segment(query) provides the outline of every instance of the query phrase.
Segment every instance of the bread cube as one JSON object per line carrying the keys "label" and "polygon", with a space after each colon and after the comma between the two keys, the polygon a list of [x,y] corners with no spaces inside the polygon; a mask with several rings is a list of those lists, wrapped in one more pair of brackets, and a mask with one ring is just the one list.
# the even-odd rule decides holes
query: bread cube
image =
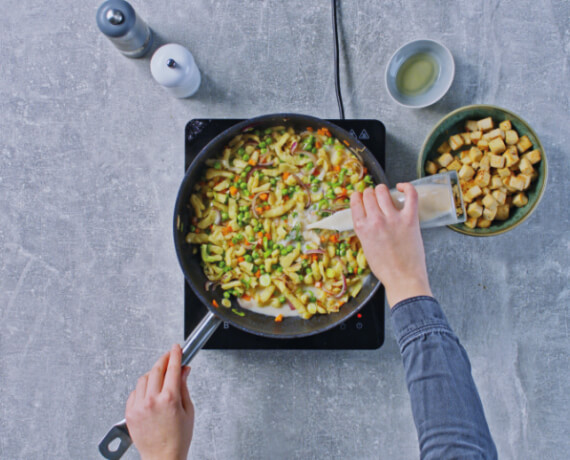
{"label": "bread cube", "polygon": [[498,206],[496,211],[495,220],[499,220],[503,221],[507,219],[508,219],[509,216],[510,206],[506,205],[500,205],[502,206]]}
{"label": "bread cube", "polygon": [[530,140],[527,135],[525,135],[520,138],[518,143],[516,144],[518,149],[520,153],[522,153],[526,151],[533,146]]}
{"label": "bread cube", "polygon": [[476,227],[477,225],[477,217],[468,217],[464,223],[465,226],[472,229]]}
{"label": "bread cube", "polygon": [[500,155],[496,155],[492,154],[491,156],[490,154],[490,166],[494,168],[503,168],[505,164],[505,159],[504,157]]}
{"label": "bread cube", "polygon": [[463,138],[464,144],[465,145],[470,145],[472,142],[471,137],[471,133],[467,132],[463,133],[460,133],[461,137]]}
{"label": "bread cube", "polygon": [[499,124],[499,128],[506,132],[507,130],[511,130],[512,129],[512,125],[510,120],[505,120]]}
{"label": "bread cube", "polygon": [[483,215],[482,217],[486,220],[492,221],[495,217],[497,212],[497,207],[493,208],[493,209],[485,207],[483,211]]}
{"label": "bread cube", "polygon": [[437,173],[437,166],[434,162],[427,160],[425,166],[425,170],[428,175],[432,175]]}
{"label": "bread cube", "polygon": [[536,149],[524,154],[523,157],[529,160],[531,164],[535,164],[541,161],[541,154],[540,150]]}
{"label": "bread cube", "polygon": [[503,187],[503,184],[501,178],[498,174],[496,174],[491,176],[491,181],[489,185],[489,188],[493,190],[493,189],[497,189]]}
{"label": "bread cube", "polygon": [[528,189],[532,181],[532,177],[529,175],[523,174],[519,174],[518,177],[523,179],[524,181],[523,190],[524,190]]}
{"label": "bread cube", "polygon": [[443,154],[443,153],[447,153],[451,151],[451,147],[450,147],[448,142],[446,141],[445,141],[438,147],[437,152]]}
{"label": "bread cube", "polygon": [[493,122],[492,117],[488,117],[478,121],[477,124],[478,130],[484,131],[488,131],[492,129],[493,129],[494,125]]}
{"label": "bread cube", "polygon": [[456,157],[447,167],[448,170],[452,170],[459,171],[463,165]]}
{"label": "bread cube", "polygon": [[465,150],[459,153],[459,160],[464,164],[470,164],[474,161],[470,158],[469,151]]}
{"label": "bread cube", "polygon": [[492,194],[487,194],[483,197],[482,204],[486,207],[484,208],[492,209],[496,209],[499,203],[497,201]]}
{"label": "bread cube", "polygon": [[468,131],[472,131],[470,132],[476,131],[479,129],[478,126],[478,122],[475,120],[467,120],[465,124],[465,129]]}
{"label": "bread cube", "polygon": [[470,203],[476,198],[482,194],[482,189],[478,186],[476,185],[472,187],[464,194],[464,201],[468,203]]}
{"label": "bread cube", "polygon": [[511,170],[508,168],[502,168],[497,170],[497,174],[502,178],[507,178],[511,176]]}
{"label": "bread cube", "polygon": [[488,132],[483,135],[483,139],[490,141],[496,138],[506,139],[505,138],[505,132],[502,130],[497,128]]}
{"label": "bread cube", "polygon": [[483,157],[483,153],[482,152],[479,148],[475,147],[471,147],[471,148],[469,151],[469,155],[472,161],[476,161],[478,162]]}
{"label": "bread cube", "polygon": [[471,217],[477,218],[483,215],[483,206],[476,202],[471,202],[467,208],[467,215]]}
{"label": "bread cube", "polygon": [[499,205],[503,205],[505,204],[507,195],[504,191],[500,189],[497,189],[492,192],[493,199],[494,198],[498,204]]}
{"label": "bread cube", "polygon": [[475,170],[469,165],[463,165],[459,171],[458,174],[459,178],[465,181],[469,181],[473,178],[475,174]]}
{"label": "bread cube", "polygon": [[507,130],[505,133],[505,142],[509,145],[514,145],[519,141],[519,137],[517,132],[514,130]]}
{"label": "bread cube", "polygon": [[508,176],[510,177],[506,177],[502,178],[503,184],[507,191],[510,192],[515,192],[518,190],[510,185],[511,179],[515,176]]}
{"label": "bread cube", "polygon": [[506,147],[501,137],[498,138],[492,139],[489,143],[489,147],[492,153],[497,154],[503,153],[506,149]]}
{"label": "bread cube", "polygon": [[480,169],[477,173],[474,179],[475,184],[479,186],[480,187],[485,187],[489,185],[491,177],[490,172],[487,170]]}
{"label": "bread cube", "polygon": [[516,190],[521,191],[524,189],[525,181],[525,179],[520,177],[521,176],[511,176],[508,185],[512,188]]}
{"label": "bread cube", "polygon": [[445,168],[453,161],[454,157],[449,153],[445,153],[443,154],[437,158],[437,163],[444,168]]}
{"label": "bread cube", "polygon": [[515,195],[512,201],[513,205],[520,208],[521,207],[525,206],[528,202],[528,198],[526,194],[524,192],[520,192]]}
{"label": "bread cube", "polygon": [[448,142],[452,150],[456,150],[463,146],[464,145],[464,141],[462,136],[458,134],[454,135],[449,138]]}
{"label": "bread cube", "polygon": [[482,156],[484,157],[480,160],[479,165],[479,169],[482,170],[489,171],[490,169],[490,160],[489,155],[485,154],[487,155]]}
{"label": "bread cube", "polygon": [[477,130],[479,131],[470,132],[471,142],[471,143],[476,144],[477,144],[478,141],[482,139],[483,134],[482,131]]}
{"label": "bread cube", "polygon": [[520,161],[519,165],[519,169],[522,173],[527,175],[530,176],[534,170],[531,163],[530,162],[527,158],[522,158]]}
{"label": "bread cube", "polygon": [[483,151],[488,151],[489,149],[489,143],[485,139],[481,139],[481,140],[477,142],[477,148],[478,148]]}
{"label": "bread cube", "polygon": [[509,146],[503,155],[506,161],[506,166],[509,168],[514,166],[518,163],[519,159],[518,152],[517,148],[514,146]]}
{"label": "bread cube", "polygon": [[479,218],[477,222],[477,227],[482,228],[489,228],[492,222],[482,217],[483,218]]}
{"label": "bread cube", "polygon": [[475,171],[479,169],[479,162],[475,162],[471,163],[471,165]]}

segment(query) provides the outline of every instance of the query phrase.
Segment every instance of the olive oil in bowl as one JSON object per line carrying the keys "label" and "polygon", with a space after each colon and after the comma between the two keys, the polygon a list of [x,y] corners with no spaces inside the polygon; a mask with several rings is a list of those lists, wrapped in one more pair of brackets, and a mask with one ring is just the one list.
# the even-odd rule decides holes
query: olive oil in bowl
{"label": "olive oil in bowl", "polygon": [[439,67],[436,59],[428,53],[420,52],[409,57],[401,66],[397,73],[396,80],[396,86],[399,92],[406,96],[415,96],[424,93],[433,85],[437,78],[439,71]]}

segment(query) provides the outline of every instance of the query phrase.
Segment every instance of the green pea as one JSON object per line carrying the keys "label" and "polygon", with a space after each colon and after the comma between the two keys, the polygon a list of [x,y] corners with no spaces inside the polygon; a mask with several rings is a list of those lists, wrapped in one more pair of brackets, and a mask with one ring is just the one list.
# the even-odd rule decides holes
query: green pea
{"label": "green pea", "polygon": [[244,154],[242,158],[243,158],[244,161],[248,161],[250,157],[248,154]]}
{"label": "green pea", "polygon": [[354,190],[354,188],[353,184],[348,184],[346,187],[347,190]]}
{"label": "green pea", "polygon": [[260,142],[258,146],[260,148],[264,148],[266,147],[266,143],[264,142]]}
{"label": "green pea", "polygon": [[223,297],[227,299],[229,299],[231,295],[229,291],[225,291],[223,294]]}
{"label": "green pea", "polygon": [[222,260],[223,261],[219,261],[218,265],[220,268],[224,268],[225,266],[225,262]]}
{"label": "green pea", "polygon": [[247,254],[244,256],[244,260],[247,262],[251,263],[253,259],[251,255]]}
{"label": "green pea", "polygon": [[227,212],[223,211],[221,213],[221,219],[224,221],[229,219],[229,214]]}
{"label": "green pea", "polygon": [[218,161],[216,161],[214,165],[214,168],[218,170],[222,169],[221,168],[221,163]]}
{"label": "green pea", "polygon": [[312,169],[314,167],[314,163],[312,162],[310,162],[306,164],[306,168],[308,169]]}
{"label": "green pea", "polygon": [[360,275],[364,272],[364,269],[362,268],[358,268],[357,272],[359,276]]}
{"label": "green pea", "polygon": [[261,148],[260,151],[261,154],[263,154],[267,153],[267,149],[265,148]]}
{"label": "green pea", "polygon": [[243,156],[245,154],[245,150],[242,146],[241,148],[239,148],[237,153],[239,156]]}
{"label": "green pea", "polygon": [[331,137],[330,137],[326,140],[326,144],[331,145],[334,143],[334,139]]}
{"label": "green pea", "polygon": [[248,165],[245,169],[246,172],[250,172],[252,168],[252,166]]}
{"label": "green pea", "polygon": [[285,303],[286,300],[285,296],[280,296],[279,298],[279,302],[281,303]]}
{"label": "green pea", "polygon": [[307,267],[306,270],[306,274],[310,274],[312,273],[312,269],[309,267]]}
{"label": "green pea", "polygon": [[193,232],[197,231],[196,230],[196,227],[193,225],[190,226],[190,231]]}
{"label": "green pea", "polygon": [[267,135],[272,133],[272,129],[271,128],[268,128],[263,132]]}

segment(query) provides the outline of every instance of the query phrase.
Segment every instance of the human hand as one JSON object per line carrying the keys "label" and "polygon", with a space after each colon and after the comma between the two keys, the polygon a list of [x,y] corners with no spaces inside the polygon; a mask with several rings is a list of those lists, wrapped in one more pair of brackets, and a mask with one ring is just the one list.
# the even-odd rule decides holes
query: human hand
{"label": "human hand", "polygon": [[136,388],[129,396],[126,406],[126,419],[129,433],[143,460],[181,460],[187,458],[193,431],[194,419],[194,408],[186,384],[186,380],[190,371],[189,367],[181,368],[182,351],[180,346],[176,344],[156,362],[151,371],[139,378]]}
{"label": "human hand", "polygon": [[419,295],[432,295],[428,280],[423,243],[420,231],[418,213],[418,195],[411,183],[397,184],[397,189],[405,194],[405,203],[403,209],[399,210],[394,206],[387,185],[379,184],[375,189],[367,188],[363,194],[354,191],[351,197],[351,206],[354,228],[359,239],[371,270],[385,287],[388,303],[392,307],[402,300]]}

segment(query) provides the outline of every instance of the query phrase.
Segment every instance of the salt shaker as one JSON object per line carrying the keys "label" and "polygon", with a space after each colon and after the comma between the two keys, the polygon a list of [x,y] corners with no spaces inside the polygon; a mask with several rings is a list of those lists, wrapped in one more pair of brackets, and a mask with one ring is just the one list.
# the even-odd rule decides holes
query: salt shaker
{"label": "salt shaker", "polygon": [[162,46],[153,54],[150,65],[152,75],[155,80],[164,87],[177,98],[184,98],[192,96],[199,88],[201,81],[201,77],[200,72],[190,51],[184,47],[178,44],[171,43]]}
{"label": "salt shaker", "polygon": [[99,8],[96,16],[97,24],[102,33],[107,36],[119,51],[129,58],[136,58],[144,56],[151,48],[153,40],[153,33],[149,26],[138,16],[132,6],[127,2],[123,0],[106,0]]}

